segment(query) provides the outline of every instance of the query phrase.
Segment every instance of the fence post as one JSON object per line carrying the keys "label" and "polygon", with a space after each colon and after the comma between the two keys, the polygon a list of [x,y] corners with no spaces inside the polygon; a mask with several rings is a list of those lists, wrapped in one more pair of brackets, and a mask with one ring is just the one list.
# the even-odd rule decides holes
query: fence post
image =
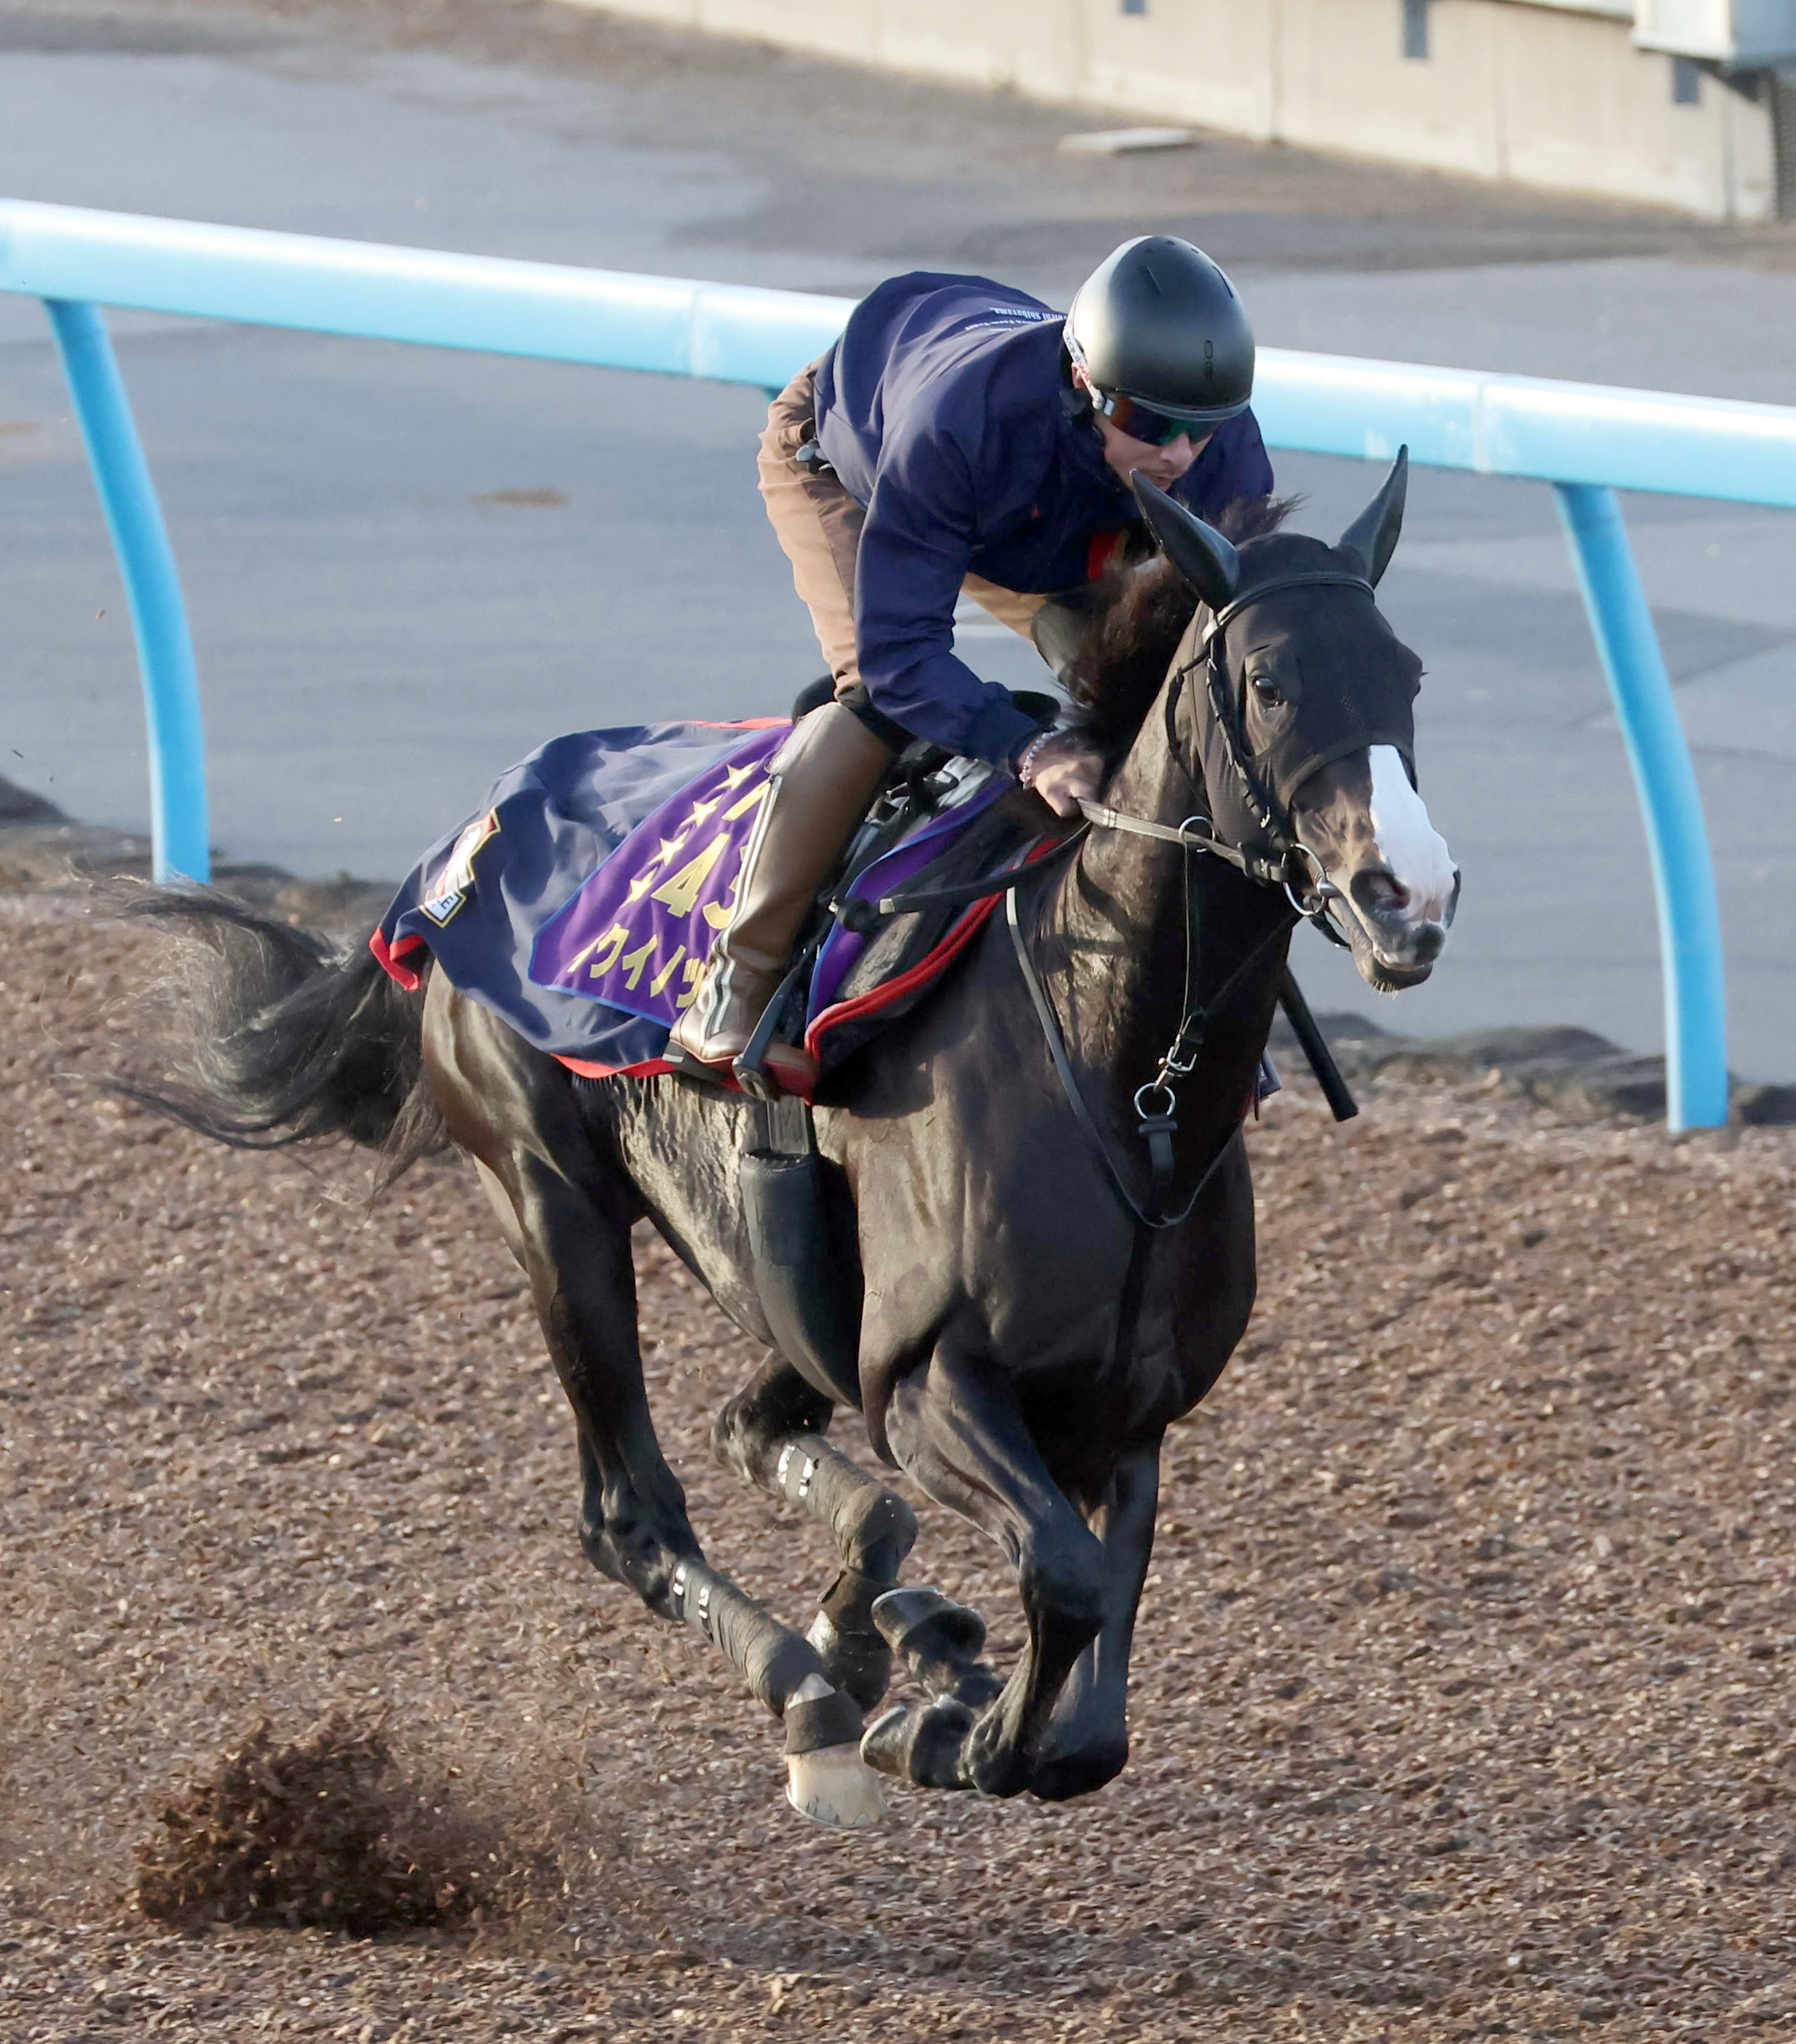
{"label": "fence post", "polygon": [[1636,786],[1648,841],[1658,909],[1665,1012],[1668,1125],[1673,1131],[1725,1124],[1729,1113],[1725,974],[1719,913],[1708,839],[1695,775],[1663,659],[1614,490],[1604,486],[1556,482],[1556,495]]}
{"label": "fence post", "polygon": [[210,878],[210,856],[202,722],[192,645],[175,559],[109,336],[97,307],[77,300],[44,300],[125,589],[135,636],[145,701],[150,760],[153,877],[160,884]]}

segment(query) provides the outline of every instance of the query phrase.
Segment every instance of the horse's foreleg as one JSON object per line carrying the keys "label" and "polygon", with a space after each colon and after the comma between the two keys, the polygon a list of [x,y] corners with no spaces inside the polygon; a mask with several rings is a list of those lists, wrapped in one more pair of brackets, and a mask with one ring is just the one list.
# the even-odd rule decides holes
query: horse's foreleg
{"label": "horse's foreleg", "polygon": [[1092,1530],[1103,1543],[1106,1569],[1106,1612],[1100,1632],[1082,1654],[1055,1708],[1029,1785],[1044,1800],[1061,1800],[1099,1788],[1121,1772],[1129,1755],[1126,1709],[1130,1658],[1136,1612],[1151,1555],[1158,1497],[1160,1442],[1156,1440],[1122,1457],[1102,1501],[1091,1516]]}
{"label": "horse's foreleg", "polygon": [[929,1495],[978,1525],[998,1543],[1016,1566],[1029,1631],[1028,1644],[1000,1696],[973,1720],[957,1703],[933,1704],[919,1712],[891,1713],[871,1729],[863,1748],[872,1764],[934,1785],[948,1785],[946,1739],[957,1731],[951,1769],[957,1781],[992,1794],[1010,1796],[1028,1788],[1050,1716],[1068,1674],[1104,1618],[1107,1573],[1104,1549],[1048,1471],[1005,1375],[956,1353],[944,1342],[925,1366],[902,1380],[891,1395],[886,1435],[898,1460]]}
{"label": "horse's foreleg", "polygon": [[902,1498],[836,1450],[822,1435],[833,1410],[828,1400],[814,1390],[776,1353],[771,1353],[754,1380],[723,1408],[713,1427],[713,1447],[720,1460],[742,1477],[797,1507],[829,1529],[844,1562],[843,1570],[825,1595],[808,1636],[833,1682],[868,1711],[883,1698],[890,1677],[890,1652],[871,1616],[874,1600],[897,1585],[899,1570],[917,1535],[915,1516]]}

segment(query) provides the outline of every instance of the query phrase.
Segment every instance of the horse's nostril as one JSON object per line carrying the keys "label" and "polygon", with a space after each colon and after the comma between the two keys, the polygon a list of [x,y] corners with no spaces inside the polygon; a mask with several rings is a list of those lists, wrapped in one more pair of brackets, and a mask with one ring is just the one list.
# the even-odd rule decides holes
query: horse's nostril
{"label": "horse's nostril", "polygon": [[1366,915],[1385,920],[1400,915],[1409,904],[1410,893],[1386,868],[1365,869],[1353,876],[1350,889],[1355,905]]}

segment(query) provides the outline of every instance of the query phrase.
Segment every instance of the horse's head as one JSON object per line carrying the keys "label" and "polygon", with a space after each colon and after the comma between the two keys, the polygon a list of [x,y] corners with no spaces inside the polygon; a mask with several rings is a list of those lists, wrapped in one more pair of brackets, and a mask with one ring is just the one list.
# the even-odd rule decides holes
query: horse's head
{"label": "horse's head", "polygon": [[1140,477],[1136,494],[1168,561],[1199,601],[1173,659],[1189,683],[1175,692],[1174,735],[1205,790],[1217,838],[1260,859],[1283,859],[1300,897],[1321,882],[1363,977],[1377,989],[1393,991],[1425,980],[1442,948],[1457,902],[1459,875],[1416,789],[1413,707],[1422,667],[1379,613],[1373,591],[1398,544],[1406,486],[1407,455],[1401,453],[1381,491],[1334,545],[1276,529],[1236,544]]}

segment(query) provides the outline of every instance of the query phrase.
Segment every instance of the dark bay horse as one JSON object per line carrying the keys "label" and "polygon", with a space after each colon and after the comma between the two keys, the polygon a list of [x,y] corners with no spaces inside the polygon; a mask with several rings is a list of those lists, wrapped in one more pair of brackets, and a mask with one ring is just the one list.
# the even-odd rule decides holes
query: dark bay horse
{"label": "dark bay horse", "polygon": [[[668,1079],[578,1080],[435,972],[421,999],[396,989],[373,962],[208,896],[158,893],[144,905],[210,939],[212,1010],[197,1028],[187,1079],[144,1095],[224,1140],[271,1143],[335,1133],[415,1152],[444,1133],[471,1158],[521,1268],[577,1426],[583,1549],[596,1567],[716,1645],[785,1725],[791,1800],[821,1820],[853,1826],[878,1815],[877,1769],[923,1785],[1061,1799],[1098,1788],[1123,1767],[1130,1640],[1153,1535],[1162,1435],[1210,1391],[1246,1327],[1256,1289],[1252,1201],[1241,1131],[1299,913],[1333,916],[1368,982],[1390,990],[1426,978],[1452,920],[1458,878],[1413,787],[1413,706],[1421,666],[1379,613],[1373,590],[1398,537],[1406,472],[1403,460],[1336,546],[1279,529],[1276,509],[1242,507],[1228,537],[1145,486],[1141,494],[1163,554],[1125,576],[1071,669],[1071,694],[1115,767],[1085,832],[1006,897],[931,998],[860,1055],[814,1121],[829,1187],[864,1273],[858,1403],[874,1453],[990,1535],[1017,1570],[1028,1640],[1007,1680],[981,1662],[976,1615],[898,1578],[917,1528],[908,1506],[825,1438],[833,1405],[770,1344],[736,1185],[751,1102]],[[645,1216],[767,1358],[716,1422],[719,1457],[831,1527],[844,1565],[807,1635],[786,1627],[707,1563],[656,1437],[639,1353],[629,1231]],[[884,1696],[894,1652],[928,1696],[863,1725]]]}

